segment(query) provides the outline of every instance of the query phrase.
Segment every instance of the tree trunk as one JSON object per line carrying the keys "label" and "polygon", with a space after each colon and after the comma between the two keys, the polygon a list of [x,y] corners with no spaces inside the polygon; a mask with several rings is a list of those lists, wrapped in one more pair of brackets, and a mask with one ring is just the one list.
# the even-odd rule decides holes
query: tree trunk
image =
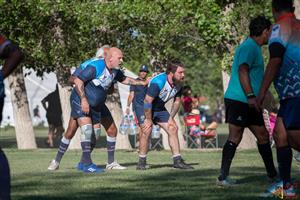
{"label": "tree trunk", "polygon": [[295,0],[294,2],[295,8],[295,14],[298,20],[299,18],[300,20],[300,1],[299,0]]}
{"label": "tree trunk", "polygon": [[255,136],[253,135],[251,131],[247,128],[245,128],[243,135],[243,137],[238,147],[238,148],[243,149],[253,149],[257,147],[257,144]]}
{"label": "tree trunk", "polygon": [[[109,95],[108,95],[107,99],[106,104],[111,113],[115,123],[117,127],[120,125],[122,118],[123,115],[121,107],[120,96],[118,86],[119,82],[118,84],[115,84],[115,86],[113,94]],[[128,135],[123,135],[119,133],[117,135],[116,145],[116,149],[132,149],[131,144],[130,144]]]}
{"label": "tree trunk", "polygon": [[[70,73],[69,68],[63,67],[60,68],[63,69],[67,69],[65,70],[61,70],[57,71],[57,78],[59,87],[59,91],[60,101],[62,106],[63,122],[64,129],[67,130],[68,124],[71,114],[70,96],[71,94],[72,88],[68,82],[68,80],[71,74]],[[69,146],[69,149],[81,149],[80,140],[80,129],[78,128],[75,135],[72,139]]]}
{"label": "tree trunk", "polygon": [[36,149],[37,147],[34,134],[33,126],[29,110],[29,108],[26,89],[25,86],[25,82],[23,74],[23,70],[22,67],[20,67],[8,77],[9,86],[11,91],[11,97],[14,115],[15,126],[15,130],[17,142],[17,145],[18,149]]}

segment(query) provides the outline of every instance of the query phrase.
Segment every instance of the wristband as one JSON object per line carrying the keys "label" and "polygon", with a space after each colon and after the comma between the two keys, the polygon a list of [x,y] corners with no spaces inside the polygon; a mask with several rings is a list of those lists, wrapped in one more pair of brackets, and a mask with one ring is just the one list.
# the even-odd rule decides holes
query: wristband
{"label": "wristband", "polygon": [[145,103],[144,105],[144,109],[152,109],[152,104],[150,103]]}
{"label": "wristband", "polygon": [[248,99],[251,98],[255,97],[257,96],[253,93],[249,93],[246,95]]}

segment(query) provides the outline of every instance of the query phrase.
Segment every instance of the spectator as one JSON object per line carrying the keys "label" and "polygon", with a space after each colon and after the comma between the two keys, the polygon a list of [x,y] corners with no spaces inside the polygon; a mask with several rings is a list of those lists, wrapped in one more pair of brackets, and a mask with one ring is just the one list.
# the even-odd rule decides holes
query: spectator
{"label": "spectator", "polygon": [[49,126],[48,139],[46,143],[51,147],[53,147],[53,138],[58,135],[61,135],[64,131],[62,124],[62,112],[59,95],[58,90],[58,85],[56,85],[56,90],[48,95],[42,100],[42,104],[44,108],[46,111],[46,116],[48,123]]}
{"label": "spectator", "polygon": [[183,97],[182,98],[182,103],[184,111],[184,114],[185,116],[189,114],[192,110],[192,105],[193,101],[191,96],[192,94],[192,92],[190,86],[184,86],[182,90]]}

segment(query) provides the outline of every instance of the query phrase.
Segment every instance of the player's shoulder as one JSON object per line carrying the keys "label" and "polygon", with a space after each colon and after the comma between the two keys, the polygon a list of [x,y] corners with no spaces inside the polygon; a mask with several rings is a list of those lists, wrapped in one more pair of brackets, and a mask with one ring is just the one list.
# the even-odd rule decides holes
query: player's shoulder
{"label": "player's shoulder", "polygon": [[150,80],[149,84],[156,84],[158,85],[160,89],[162,89],[167,80],[167,76],[166,73],[161,73],[155,76]]}

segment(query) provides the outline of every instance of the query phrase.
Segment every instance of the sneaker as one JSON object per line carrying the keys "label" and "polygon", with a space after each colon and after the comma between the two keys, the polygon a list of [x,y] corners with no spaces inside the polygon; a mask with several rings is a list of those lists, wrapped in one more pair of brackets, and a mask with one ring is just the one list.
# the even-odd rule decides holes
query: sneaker
{"label": "sneaker", "polygon": [[59,164],[55,159],[51,161],[49,167],[48,165],[48,170],[52,171],[60,169],[59,168]]}
{"label": "sneaker", "polygon": [[84,165],[83,163],[79,162],[76,167],[77,170],[82,171],[83,171]]}
{"label": "sneaker", "polygon": [[104,172],[104,169],[98,167],[94,164],[92,163],[88,165],[84,164],[82,171],[86,173],[100,173]]}
{"label": "sneaker", "polygon": [[229,178],[231,177],[226,177],[226,179],[222,180],[221,181],[218,177],[216,183],[218,186],[227,187],[232,187],[237,186],[237,184],[236,180]]}
{"label": "sneaker", "polygon": [[294,157],[298,164],[300,164],[300,152],[296,152],[298,153],[294,156],[296,157]]}
{"label": "sneaker", "polygon": [[142,159],[140,157],[136,168],[138,170],[146,170],[147,169],[146,166],[146,159]]}
{"label": "sneaker", "polygon": [[282,180],[278,180],[273,183],[269,185],[264,193],[260,194],[260,197],[273,197],[275,196],[280,198],[283,199],[283,182]]}
{"label": "sneaker", "polygon": [[115,161],[109,164],[107,162],[106,167],[106,169],[111,170],[124,170],[128,168],[123,166],[122,166],[118,163]]}
{"label": "sneaker", "polygon": [[195,169],[190,165],[186,164],[183,159],[178,159],[180,160],[175,160],[173,166],[173,168],[182,169]]}
{"label": "sneaker", "polygon": [[293,185],[295,184],[289,184],[289,185],[284,187],[283,194],[283,195],[285,198],[286,199],[297,199],[299,195],[297,194],[296,189],[297,191],[296,186]]}

